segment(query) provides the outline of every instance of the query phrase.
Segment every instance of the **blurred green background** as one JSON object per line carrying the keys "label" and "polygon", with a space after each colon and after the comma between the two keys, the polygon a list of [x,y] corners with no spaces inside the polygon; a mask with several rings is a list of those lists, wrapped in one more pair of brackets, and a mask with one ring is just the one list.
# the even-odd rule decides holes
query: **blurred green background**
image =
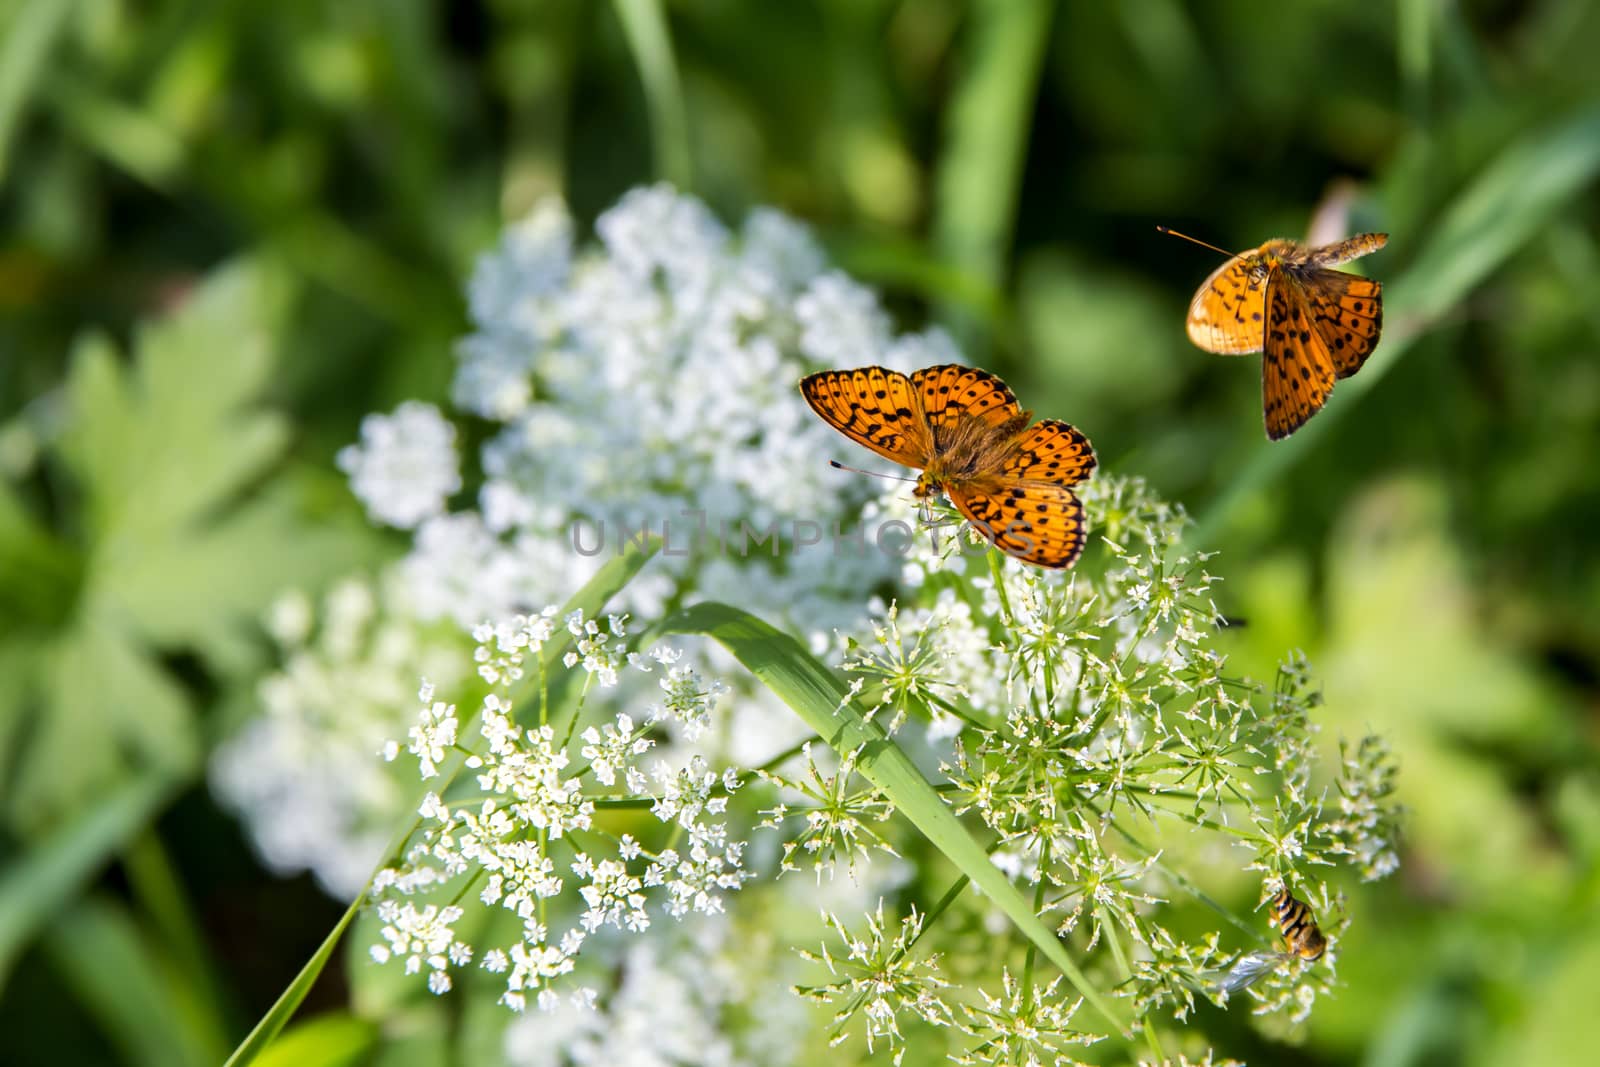
{"label": "blurred green background", "polygon": [[[1600,6],[1580,0],[1217,3],[863,0],[744,5],[714,0],[200,3],[185,0],[11,0],[0,19],[0,804],[0,946],[6,1062],[208,1063],[233,1045],[310,954],[342,910],[309,882],[270,880],[202,784],[203,757],[270,664],[255,621],[279,588],[320,583],[403,547],[367,529],[331,460],[365,415],[412,397],[445,402],[471,258],[542,195],[561,193],[586,221],[634,184],[666,177],[705,198],[726,221],[769,203],[812,223],[839,265],[882,291],[904,328],[942,321],[1035,410],[1080,425],[1110,469],[1140,474],[1189,507],[1225,581],[1218,608],[1241,620],[1234,662],[1261,677],[1285,647],[1304,647],[1327,682],[1326,742],[1373,724],[1393,741],[1410,816],[1401,872],[1380,885],[1352,887],[1339,997],[1320,1006],[1301,1049],[1253,1038],[1236,1017],[1202,1009],[1196,1027],[1252,1064],[1593,1063],[1600,989],[1600,252]],[[1159,222],[1231,249],[1302,235],[1329,194],[1349,203],[1348,227],[1392,234],[1359,268],[1387,283],[1384,344],[1300,435],[1270,446],[1261,429],[1258,359],[1209,357],[1186,343],[1182,315],[1217,256],[1155,232]],[[186,302],[203,276],[231,263],[222,282]],[[307,1008],[343,1002],[331,977]]]}

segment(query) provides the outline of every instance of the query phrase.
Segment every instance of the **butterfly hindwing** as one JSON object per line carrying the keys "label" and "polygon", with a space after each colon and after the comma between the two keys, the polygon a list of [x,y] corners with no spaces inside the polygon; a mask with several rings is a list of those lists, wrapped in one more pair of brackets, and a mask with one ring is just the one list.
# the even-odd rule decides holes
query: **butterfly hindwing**
{"label": "butterfly hindwing", "polygon": [[874,366],[850,371],[829,371],[808,376],[800,381],[802,394],[814,411],[835,429],[886,458],[911,468],[924,469],[933,456],[933,442],[910,379],[901,373]]}
{"label": "butterfly hindwing", "polygon": [[988,425],[999,426],[1021,414],[1021,409],[1010,389],[996,376],[980,369],[951,364],[925,368],[912,374],[910,382],[920,401],[922,411],[936,441],[965,416],[974,416]]}
{"label": "butterfly hindwing", "polygon": [[1004,478],[1025,481],[1043,481],[1065,486],[1083,481],[1095,468],[1097,461],[1091,445],[1086,436],[1072,426],[1059,420],[1045,419],[1023,431],[1018,437],[1002,468]]}
{"label": "butterfly hindwing", "polygon": [[1382,325],[1382,283],[1339,271],[1315,270],[1304,278],[1307,297],[1313,311],[1313,320],[1325,343],[1338,378],[1347,378],[1357,372],[1377,345]]}
{"label": "butterfly hindwing", "polygon": [[953,504],[984,538],[1011,556],[1029,564],[1052,569],[1068,568],[1079,557],[1088,536],[1083,506],[1074,493],[1064,486],[1040,482],[1004,483],[995,478],[979,483],[960,483],[947,486],[946,492]]}
{"label": "butterfly hindwing", "polygon": [[1307,287],[1293,275],[1281,270],[1272,272],[1267,287],[1267,323],[1262,371],[1264,412],[1267,435],[1274,441],[1290,435],[1321,409],[1334,385],[1335,371],[1328,347],[1314,319],[1314,312]]}
{"label": "butterfly hindwing", "polygon": [[1203,350],[1219,354],[1242,354],[1260,351],[1263,343],[1265,282],[1252,268],[1249,253],[1233,258],[1212,273],[1200,287],[1192,300],[1187,320],[1187,332],[1192,342]]}

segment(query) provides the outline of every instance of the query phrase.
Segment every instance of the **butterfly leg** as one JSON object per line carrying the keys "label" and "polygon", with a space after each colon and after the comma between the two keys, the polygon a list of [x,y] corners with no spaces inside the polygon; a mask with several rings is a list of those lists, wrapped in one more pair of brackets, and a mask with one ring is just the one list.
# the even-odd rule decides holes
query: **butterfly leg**
{"label": "butterfly leg", "polygon": [[932,518],[931,506],[928,501],[924,499],[921,509],[921,525],[928,530],[930,537],[930,545],[934,558],[938,558],[940,554],[940,548],[937,531],[940,526],[949,524],[945,522],[935,523]]}

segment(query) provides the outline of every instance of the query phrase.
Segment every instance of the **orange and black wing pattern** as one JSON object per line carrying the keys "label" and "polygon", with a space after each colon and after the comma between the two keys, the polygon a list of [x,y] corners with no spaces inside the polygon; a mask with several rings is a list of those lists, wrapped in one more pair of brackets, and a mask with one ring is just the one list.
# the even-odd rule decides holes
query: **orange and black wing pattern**
{"label": "orange and black wing pattern", "polygon": [[1071,567],[1081,553],[1088,535],[1083,506],[1071,489],[1065,486],[1041,482],[1012,483],[993,479],[947,486],[945,491],[954,505],[982,536],[1006,553],[1026,563],[1051,569]]}
{"label": "orange and black wing pattern", "polygon": [[1027,563],[1053,569],[1069,567],[1077,560],[1087,539],[1087,524],[1082,503],[1069,487],[1083,481],[1094,471],[1097,461],[1088,439],[1074,427],[1058,420],[1044,420],[1022,431],[1015,439],[997,475],[949,485],[946,490],[953,503],[981,533],[1003,551]]}
{"label": "orange and black wing pattern", "polygon": [[801,379],[800,388],[805,400],[820,417],[852,440],[899,464],[919,470],[927,466],[934,454],[934,443],[911,380],[898,372],[875,366],[853,370],[820,372]]}
{"label": "orange and black wing pattern", "polygon": [[1089,439],[1073,426],[1059,420],[1045,419],[1025,429],[1017,438],[1002,468],[1002,477],[1022,481],[1039,481],[1068,486],[1084,481],[1095,469],[1097,460]]}
{"label": "orange and black wing pattern", "polygon": [[922,411],[937,446],[942,434],[956,426],[964,417],[972,416],[989,425],[999,427],[1022,413],[1013,393],[1000,378],[984,370],[947,363],[913,372],[910,382],[920,401]]}
{"label": "orange and black wing pattern", "polygon": [[1316,322],[1306,286],[1289,272],[1274,271],[1267,286],[1267,323],[1262,370],[1264,416],[1267,436],[1275,441],[1287,437],[1323,407],[1336,379],[1334,364],[1325,341]]}
{"label": "orange and black wing pattern", "polygon": [[1380,282],[1338,271],[1316,269],[1303,280],[1315,327],[1324,340],[1338,378],[1348,378],[1359,370],[1378,343],[1382,326],[1382,288]]}
{"label": "orange and black wing pattern", "polygon": [[1191,303],[1186,325],[1188,336],[1197,347],[1209,352],[1229,355],[1255,352],[1262,350],[1265,320],[1265,277],[1252,267],[1256,253],[1252,251],[1233,257],[1210,275],[1197,291]]}

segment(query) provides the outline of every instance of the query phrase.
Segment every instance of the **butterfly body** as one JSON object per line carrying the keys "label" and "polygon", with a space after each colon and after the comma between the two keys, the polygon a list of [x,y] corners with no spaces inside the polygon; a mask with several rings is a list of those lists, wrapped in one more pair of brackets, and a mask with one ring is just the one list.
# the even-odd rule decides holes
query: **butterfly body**
{"label": "butterfly body", "polygon": [[1031,417],[1031,413],[1023,412],[995,426],[975,416],[958,415],[933,431],[933,452],[918,480],[914,493],[920,500],[946,493],[949,487],[961,489],[991,482],[1001,475],[1005,461]]}
{"label": "butterfly body", "polygon": [[1087,537],[1082,505],[1069,487],[1086,478],[1097,463],[1088,440],[1077,429],[1053,419],[1030,425],[1031,413],[1022,410],[1005,384],[987,372],[951,364],[926,368],[908,376],[879,367],[817,373],[801,380],[801,392],[814,411],[835,429],[886,458],[921,471],[913,491],[918,500],[944,495],[981,534],[1002,551],[1040,567],[1063,568],[1075,562]]}
{"label": "butterfly body", "polygon": [[1187,321],[1188,337],[1201,349],[1220,354],[1263,352],[1263,406],[1268,437],[1276,440],[1290,435],[1322,407],[1337,380],[1354,375],[1377,344],[1383,323],[1381,283],[1331,268],[1383,248],[1388,235],[1375,232],[1317,248],[1277,237],[1230,259],[1205,280],[1192,300]]}

